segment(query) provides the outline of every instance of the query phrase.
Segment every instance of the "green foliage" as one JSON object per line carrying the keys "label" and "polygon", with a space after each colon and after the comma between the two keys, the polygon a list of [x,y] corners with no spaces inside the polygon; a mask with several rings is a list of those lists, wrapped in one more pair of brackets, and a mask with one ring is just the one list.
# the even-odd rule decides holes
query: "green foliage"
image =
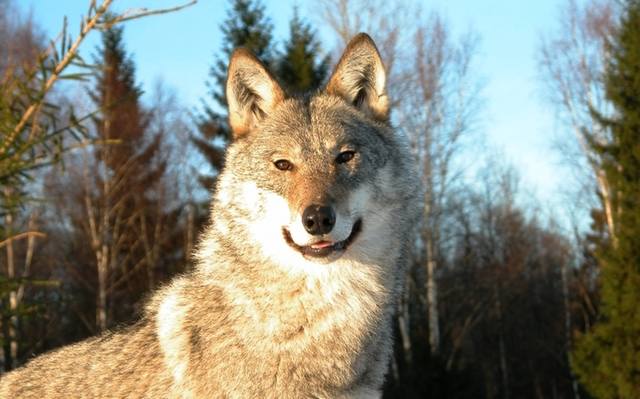
{"label": "green foliage", "polygon": [[225,85],[229,58],[234,49],[241,47],[251,50],[265,65],[271,65],[274,59],[273,38],[273,25],[265,13],[265,8],[260,0],[233,0],[233,3],[221,28],[223,35],[222,51],[210,71],[210,76],[213,80],[209,86],[212,96],[219,106],[226,109]]}
{"label": "green foliage", "polygon": [[[4,326],[11,319],[12,326],[18,317],[41,314],[41,307],[9,300],[9,296],[26,287],[38,287],[51,286],[52,282],[19,275],[16,271],[16,259],[10,255],[24,244],[26,235],[19,237],[20,214],[27,205],[34,202],[36,196],[32,186],[38,170],[61,161],[64,154],[86,136],[86,131],[72,110],[65,111],[48,97],[56,82],[63,80],[83,80],[90,69],[71,46],[72,40],[67,31],[66,19],[58,42],[52,42],[47,49],[31,20],[8,22],[12,4],[8,2],[0,2],[0,23],[5,26],[0,31],[0,47],[5,46],[1,53],[7,57],[0,62],[0,266],[0,273],[6,274],[0,277],[0,320]],[[90,7],[88,18],[99,18],[100,12],[94,7]],[[0,331],[0,346],[4,344],[4,331]],[[68,67],[74,65],[78,68],[69,74]],[[11,361],[14,365],[17,360],[11,355]],[[14,342],[24,342],[21,337]],[[81,39],[74,41],[79,44]]]}
{"label": "green foliage", "polygon": [[273,26],[266,14],[264,5],[258,0],[233,0],[227,18],[221,27],[223,35],[223,43],[221,51],[209,72],[210,80],[207,84],[211,98],[215,106],[203,101],[203,110],[197,118],[198,135],[191,138],[192,142],[213,169],[213,174],[199,176],[201,184],[210,191],[214,188],[215,177],[223,165],[225,148],[230,138],[230,129],[227,122],[225,90],[229,58],[234,49],[241,47],[249,49],[269,68],[275,72],[276,76],[291,94],[317,89],[325,80],[328,71],[329,57],[320,58],[321,47],[312,28],[301,19],[296,8],[290,24],[290,35],[282,54],[274,49]]}
{"label": "green foliage", "polygon": [[595,397],[610,398],[640,398],[640,0],[628,0],[617,36],[611,44],[612,55],[605,78],[606,94],[614,109],[614,116],[609,118],[596,113],[596,118],[609,131],[611,140],[606,144],[589,139],[591,147],[599,154],[602,169],[610,186],[611,205],[614,230],[610,236],[598,239],[596,255],[601,268],[601,316],[594,329],[579,339],[573,357],[573,366],[585,386]]}
{"label": "green foliage", "polygon": [[[142,91],[135,81],[135,65],[126,52],[123,41],[123,26],[113,26],[102,32],[102,43],[95,61],[100,66],[95,77],[95,86],[88,94],[100,112],[92,118],[98,139],[114,144],[98,146],[97,151],[100,158],[110,170],[128,179],[141,172],[140,168],[146,167],[157,151],[158,143],[153,143],[145,159],[134,159],[141,154],[147,152],[145,148],[149,140],[147,132],[150,119],[150,114],[143,109],[140,102]],[[127,188],[129,192],[135,182],[128,182]],[[152,183],[147,180],[141,180],[148,185]],[[130,166],[123,170],[125,164]]]}
{"label": "green foliage", "polygon": [[297,7],[294,11],[294,15],[290,23],[290,36],[288,40],[285,44],[285,52],[279,60],[277,68],[279,78],[290,93],[301,93],[312,90],[318,89],[325,79],[327,75],[329,64],[329,57],[327,56],[318,60],[321,50],[320,44],[309,24],[305,22],[300,18]]}
{"label": "green foliage", "polygon": [[215,177],[223,165],[225,148],[230,138],[230,131],[226,115],[227,108],[225,90],[228,60],[233,50],[239,47],[244,47],[250,50],[267,65],[272,65],[274,56],[272,31],[273,25],[265,14],[265,9],[260,0],[233,0],[225,21],[221,27],[223,35],[222,48],[209,72],[210,80],[207,84],[211,98],[216,105],[214,106],[203,100],[203,110],[196,120],[199,136],[193,136],[192,140],[196,147],[213,169],[213,174],[200,176],[200,182],[208,191],[212,190],[215,182]]}
{"label": "green foliage", "polygon": [[[71,109],[67,111],[68,117],[63,119],[64,111],[47,97],[53,80],[76,80],[86,78],[90,70],[77,53],[69,53],[69,38],[65,23],[59,48],[52,44],[48,52],[38,43],[28,43],[29,46],[39,47],[38,54],[35,59],[16,65],[9,64],[7,68],[0,71],[0,135],[0,187],[5,188],[0,196],[0,217],[9,212],[14,212],[32,198],[27,191],[28,184],[33,180],[34,174],[38,169],[60,161],[63,155],[71,146],[65,138],[74,137],[77,141],[86,136],[86,131]],[[61,60],[69,58],[69,65],[74,64],[82,69],[71,74],[60,73]]]}

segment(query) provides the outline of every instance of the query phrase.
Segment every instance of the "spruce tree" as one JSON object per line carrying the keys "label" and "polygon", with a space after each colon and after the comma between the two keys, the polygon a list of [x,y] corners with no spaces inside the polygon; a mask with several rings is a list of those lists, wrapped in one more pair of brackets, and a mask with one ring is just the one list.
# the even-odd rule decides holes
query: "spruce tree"
{"label": "spruce tree", "polygon": [[109,195],[114,202],[123,198],[152,198],[150,191],[159,184],[165,169],[165,163],[161,156],[160,149],[162,141],[162,135],[153,135],[149,128],[151,113],[144,108],[141,102],[142,90],[135,80],[135,64],[126,51],[123,40],[123,27],[115,26],[103,31],[102,42],[96,62],[101,68],[95,79],[95,86],[88,94],[100,112],[93,120],[97,139],[108,144],[97,146],[96,157],[106,166],[106,174],[98,175],[98,179],[109,179],[117,181]]}
{"label": "spruce tree", "polygon": [[227,68],[230,56],[234,49],[241,47],[249,49],[265,64],[271,66],[274,60],[273,39],[273,26],[265,13],[265,8],[259,0],[233,0],[226,19],[221,28],[223,34],[222,49],[210,70],[207,85],[209,89],[209,94],[214,106],[207,101],[203,101],[203,110],[197,119],[198,135],[192,137],[192,141],[213,169],[213,174],[200,175],[200,182],[208,191],[212,190],[215,182],[215,177],[223,165],[225,148],[230,138],[230,130],[227,119],[225,91]]}
{"label": "spruce tree", "polygon": [[[88,93],[95,106],[101,110],[100,114],[93,118],[97,138],[104,141],[117,141],[118,144],[99,146],[97,150],[97,154],[110,171],[117,172],[128,161],[139,154],[141,149],[147,144],[147,130],[150,118],[149,113],[144,110],[141,104],[142,89],[135,83],[135,66],[124,47],[122,27],[116,26],[104,31],[102,35],[102,43],[95,61],[101,68],[96,76],[93,90]],[[158,142],[153,144],[147,151],[152,152],[145,157],[149,161],[157,151]],[[137,170],[132,173],[127,173],[125,178],[132,179],[139,174]],[[144,162],[139,162],[133,167],[140,168],[144,167]]]}
{"label": "spruce tree", "polygon": [[90,252],[79,250],[73,252],[86,254],[85,260],[90,266],[79,272],[92,274],[84,278],[98,283],[96,289],[96,325],[98,331],[102,331],[114,322],[118,323],[131,319],[135,314],[133,306],[155,279],[146,272],[156,269],[157,265],[147,261],[150,251],[146,243],[161,244],[154,235],[155,227],[163,225],[168,212],[159,204],[166,163],[161,152],[162,136],[150,130],[151,113],[145,109],[141,102],[142,90],[136,82],[134,63],[124,47],[122,26],[113,26],[103,32],[101,45],[95,60],[100,67],[95,77],[94,87],[88,94],[100,112],[93,120],[96,138],[103,144],[96,146],[94,153],[93,172],[89,176],[93,181],[85,186],[75,199],[83,213],[70,216],[75,222],[72,236],[92,244]]}
{"label": "spruce tree", "polygon": [[601,299],[600,318],[593,329],[577,341],[572,364],[582,383],[593,396],[605,398],[640,398],[640,392],[640,0],[628,0],[625,4],[624,14],[617,34],[610,45],[612,55],[604,78],[607,97],[614,110],[612,118],[593,113],[610,134],[610,141],[605,144],[590,139],[590,145],[598,152],[602,169],[610,185],[610,192],[613,211],[614,230],[610,236],[598,240],[596,254],[601,270]]}
{"label": "spruce tree", "polygon": [[277,68],[277,73],[282,82],[290,93],[301,93],[319,88],[324,81],[327,75],[329,63],[329,57],[317,58],[321,53],[321,47],[314,31],[309,24],[302,20],[296,6],[289,28],[289,39],[285,44],[284,53],[279,60]]}

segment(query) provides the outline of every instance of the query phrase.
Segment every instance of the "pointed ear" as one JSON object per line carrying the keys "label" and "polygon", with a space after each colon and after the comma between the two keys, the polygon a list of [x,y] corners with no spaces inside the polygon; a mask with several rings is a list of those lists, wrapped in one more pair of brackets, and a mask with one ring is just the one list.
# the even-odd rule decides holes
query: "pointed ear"
{"label": "pointed ear", "polygon": [[327,85],[327,92],[344,98],[348,102],[376,119],[384,121],[388,120],[389,114],[389,107],[385,84],[386,78],[385,69],[378,51],[371,37],[364,33],[360,33],[353,38],[347,46]]}
{"label": "pointed ear", "polygon": [[226,85],[226,95],[229,112],[229,122],[235,139],[248,133],[261,120],[273,110],[277,104],[285,98],[283,90],[261,62],[249,51],[241,48],[234,51],[230,60]]}

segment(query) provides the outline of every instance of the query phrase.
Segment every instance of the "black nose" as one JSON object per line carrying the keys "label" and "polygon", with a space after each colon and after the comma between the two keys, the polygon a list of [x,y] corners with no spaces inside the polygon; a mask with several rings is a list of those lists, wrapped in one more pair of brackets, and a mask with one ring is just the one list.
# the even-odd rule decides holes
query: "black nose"
{"label": "black nose", "polygon": [[302,215],[302,222],[307,232],[313,235],[320,235],[329,233],[335,224],[335,213],[331,206],[310,205],[305,209]]}

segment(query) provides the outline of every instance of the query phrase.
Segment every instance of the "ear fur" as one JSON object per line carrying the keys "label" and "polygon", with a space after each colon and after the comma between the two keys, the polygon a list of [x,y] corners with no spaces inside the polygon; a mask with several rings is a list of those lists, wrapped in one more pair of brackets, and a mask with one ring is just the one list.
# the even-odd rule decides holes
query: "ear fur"
{"label": "ear fur", "polygon": [[343,98],[348,102],[374,118],[385,122],[389,117],[389,102],[385,87],[386,77],[385,69],[376,46],[371,37],[364,33],[359,33],[348,44],[327,85],[326,90],[329,94],[337,95]]}
{"label": "ear fur", "polygon": [[229,111],[229,121],[234,139],[249,133],[255,125],[273,110],[278,103],[285,99],[285,94],[277,82],[260,61],[248,50],[241,48],[234,51],[230,59],[226,88],[226,95]]}

